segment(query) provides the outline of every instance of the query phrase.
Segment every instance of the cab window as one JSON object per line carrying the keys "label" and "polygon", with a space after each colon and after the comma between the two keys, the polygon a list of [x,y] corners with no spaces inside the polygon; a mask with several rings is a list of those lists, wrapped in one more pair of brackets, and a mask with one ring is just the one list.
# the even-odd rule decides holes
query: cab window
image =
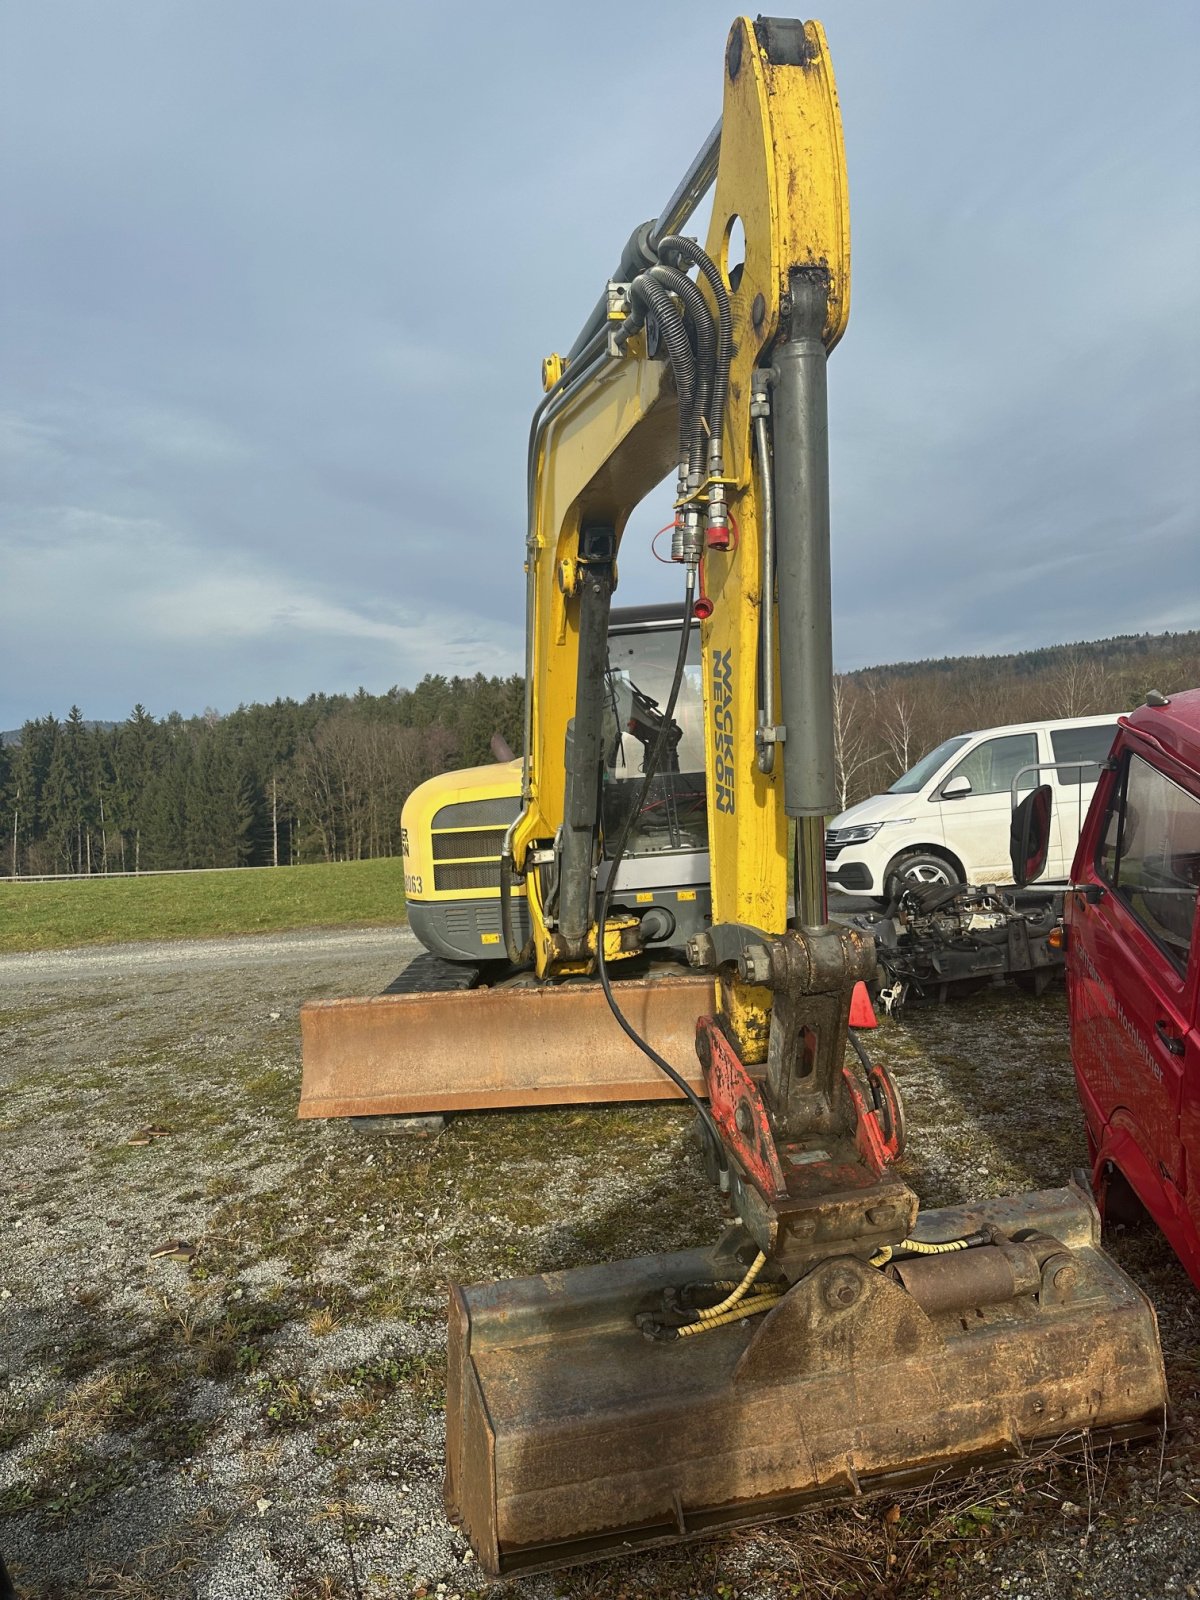
{"label": "cab window", "polygon": [[[1038,763],[1037,736],[1031,732],[999,737],[983,741],[967,754],[948,776],[947,782],[963,775],[970,781],[972,794],[991,795],[1010,792],[1014,776],[1023,768]],[[1036,781],[1036,773],[1030,772],[1022,779],[1020,787],[1029,790]]]}
{"label": "cab window", "polygon": [[1200,801],[1132,752],[1127,758],[1109,809],[1097,864],[1100,874],[1181,972],[1186,968],[1192,941],[1200,872]]}

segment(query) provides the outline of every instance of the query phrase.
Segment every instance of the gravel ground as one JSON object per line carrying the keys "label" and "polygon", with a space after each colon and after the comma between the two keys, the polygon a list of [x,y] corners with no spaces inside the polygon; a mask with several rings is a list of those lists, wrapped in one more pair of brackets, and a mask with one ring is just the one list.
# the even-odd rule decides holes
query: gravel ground
{"label": "gravel ground", "polygon": [[[418,1143],[294,1120],[299,1081],[298,1006],[304,998],[378,992],[417,949],[406,929],[116,947],[0,959],[0,1468],[0,1546],[24,1595],[42,1600],[99,1595],[213,1600],[356,1600],[393,1595],[475,1596],[485,1587],[460,1537],[442,1518],[445,1285],[706,1242],[721,1225],[680,1111],[665,1106],[462,1116],[434,1141]],[[1014,1471],[903,1499],[823,1513],[657,1555],[501,1586],[513,1598],[592,1597],[1007,1596],[1012,1600],[1196,1600],[1200,1593],[1200,1415],[1197,1296],[1155,1232],[1117,1234],[1111,1249],[1157,1303],[1176,1416],[1171,1434],[1152,1446],[1071,1461],[1042,1456]],[[906,1091],[912,1151],[905,1174],[930,1205],[1060,1183],[1084,1156],[1069,1074],[1063,999],[993,993],[882,1025],[875,1042]]]}

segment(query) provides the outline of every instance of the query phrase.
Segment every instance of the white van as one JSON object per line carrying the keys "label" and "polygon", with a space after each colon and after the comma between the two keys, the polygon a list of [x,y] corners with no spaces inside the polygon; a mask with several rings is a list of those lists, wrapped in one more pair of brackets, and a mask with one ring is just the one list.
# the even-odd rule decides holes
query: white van
{"label": "white van", "polygon": [[1073,764],[1104,761],[1115,737],[1118,712],[1095,716],[1016,724],[952,736],[926,755],[883,794],[871,796],[833,819],[824,836],[829,887],[847,894],[888,898],[897,880],[931,883],[1009,883],[1012,878],[1009,850],[1013,782],[1019,773],[1042,762],[1059,764],[1020,778],[1021,793],[1044,781],[1052,784],[1054,831],[1045,879],[1067,881],[1082,823],[1099,776],[1097,768]]}

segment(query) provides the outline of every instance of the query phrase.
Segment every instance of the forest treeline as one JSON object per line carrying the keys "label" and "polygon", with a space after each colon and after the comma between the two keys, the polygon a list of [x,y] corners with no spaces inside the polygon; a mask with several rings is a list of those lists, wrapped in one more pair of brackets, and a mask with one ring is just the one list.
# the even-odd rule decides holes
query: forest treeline
{"label": "forest treeline", "polygon": [[412,788],[437,772],[491,761],[490,738],[497,731],[519,749],[523,715],[523,680],[478,676],[469,678],[426,676],[413,691],[395,688],[383,694],[319,695],[185,718],[175,712],[158,720],[139,705],[120,725],[89,725],[76,705],[64,721],[49,716],[25,722],[16,744],[0,747],[0,802],[6,822],[0,873],[31,875],[289,864],[398,854],[400,806]]}
{"label": "forest treeline", "polygon": [[[494,732],[519,751],[522,731],[523,680],[476,675],[472,678],[427,676],[412,690],[394,688],[383,694],[319,695],[185,718],[175,712],[158,720],[140,705],[116,726],[89,724],[76,706],[64,721],[48,716],[26,722],[15,742],[0,744],[0,815],[5,819],[0,874],[90,873],[331,861],[397,854],[401,805],[412,788],[437,772],[488,762]],[[872,668],[838,676],[835,683],[835,740],[840,806],[885,788],[926,751],[954,732],[1024,720],[1124,710],[1142,702],[1151,687],[1167,692],[1200,684],[1200,633],[1131,636],[996,657],[952,658]]]}

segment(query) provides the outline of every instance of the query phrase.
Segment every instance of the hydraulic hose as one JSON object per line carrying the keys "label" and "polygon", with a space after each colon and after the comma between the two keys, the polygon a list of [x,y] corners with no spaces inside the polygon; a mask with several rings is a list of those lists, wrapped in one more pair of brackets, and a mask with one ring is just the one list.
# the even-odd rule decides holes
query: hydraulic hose
{"label": "hydraulic hose", "polygon": [[877,1065],[872,1062],[860,1038],[858,1029],[850,1027],[848,1031],[849,1041],[865,1073],[877,1111],[882,1110],[885,1104],[878,1081],[881,1076],[887,1084],[891,1097],[891,1106],[888,1113],[889,1121],[894,1122],[887,1137],[895,1139],[897,1155],[903,1155],[907,1140],[903,1102],[898,1086],[888,1069],[881,1063]]}
{"label": "hydraulic hose", "polygon": [[[679,457],[681,464],[688,461],[692,437],[697,378],[696,359],[680,312],[669,294],[647,272],[634,279],[630,287],[630,299],[644,314],[635,320],[635,327],[641,325],[646,311],[652,311],[659,322],[675,378],[679,404]],[[635,329],[629,327],[630,318],[624,326],[631,333]],[[622,343],[629,335],[622,329]]]}
{"label": "hydraulic hose", "polygon": [[760,1294],[742,1301],[718,1317],[705,1318],[682,1326],[675,1330],[675,1337],[680,1338],[691,1337],[772,1310],[784,1296],[781,1291],[765,1291]]}
{"label": "hydraulic hose", "polygon": [[604,931],[613,890],[635,818],[639,816],[663,753],[683,677],[692,623],[696,576],[693,568],[688,566],[680,643],[671,686],[658,734],[645,759],[642,782],[633,805],[628,811],[611,858],[608,878],[599,897],[596,916],[597,934],[597,971],[606,1001],[615,1019],[626,1035],[676,1086],[696,1110],[712,1150],[718,1172],[725,1171],[726,1163],[720,1136],[708,1108],[688,1083],[631,1025],[619,1008],[611,986],[604,949]]}
{"label": "hydraulic hose", "polygon": [[[607,359],[607,335],[602,327],[579,349],[578,354],[539,403],[531,421],[527,455],[526,612],[525,627],[525,680],[521,801],[527,806],[531,797],[531,776],[533,709],[534,620],[537,577],[536,491],[538,463],[545,429],[573,392]],[[500,917],[506,952],[514,965],[523,965],[528,959],[530,944],[518,950],[512,925],[511,886],[514,867],[512,843],[519,817],[507,829],[501,859],[500,886]]]}
{"label": "hydraulic hose", "polygon": [[679,297],[691,321],[695,336],[697,377],[694,405],[692,411],[688,470],[702,478],[704,472],[711,401],[716,372],[716,328],[707,303],[695,282],[679,269],[666,265],[660,265],[649,270],[646,275]]}
{"label": "hydraulic hose", "polygon": [[729,384],[729,370],[732,353],[732,325],[730,297],[720,271],[704,249],[695,240],[679,235],[670,235],[658,241],[657,247],[660,259],[670,263],[672,256],[696,266],[710,285],[718,311],[716,370],[709,416],[710,438],[710,452],[714,445],[719,456],[722,445],[722,431]]}
{"label": "hydraulic hose", "polygon": [[755,1286],[755,1282],[766,1263],[766,1255],[760,1251],[742,1279],[732,1286],[719,1283],[707,1284],[707,1290],[732,1289],[718,1302],[708,1307],[698,1307],[686,1314],[688,1320],[679,1321],[678,1306],[670,1302],[669,1292],[664,1298],[664,1314],[642,1313],[635,1319],[644,1336],[655,1341],[674,1340],[693,1336],[771,1310],[784,1296],[787,1286],[777,1283]]}
{"label": "hydraulic hose", "polygon": [[725,1298],[712,1307],[699,1309],[696,1314],[700,1320],[711,1320],[727,1312],[746,1296],[766,1263],[766,1255],[760,1250],[743,1278]]}
{"label": "hydraulic hose", "polygon": [[927,1242],[906,1238],[895,1246],[884,1245],[870,1257],[870,1265],[881,1268],[892,1260],[915,1256],[933,1256],[953,1253],[973,1248],[989,1243],[989,1235],[981,1232],[976,1232],[959,1238],[942,1242]]}

